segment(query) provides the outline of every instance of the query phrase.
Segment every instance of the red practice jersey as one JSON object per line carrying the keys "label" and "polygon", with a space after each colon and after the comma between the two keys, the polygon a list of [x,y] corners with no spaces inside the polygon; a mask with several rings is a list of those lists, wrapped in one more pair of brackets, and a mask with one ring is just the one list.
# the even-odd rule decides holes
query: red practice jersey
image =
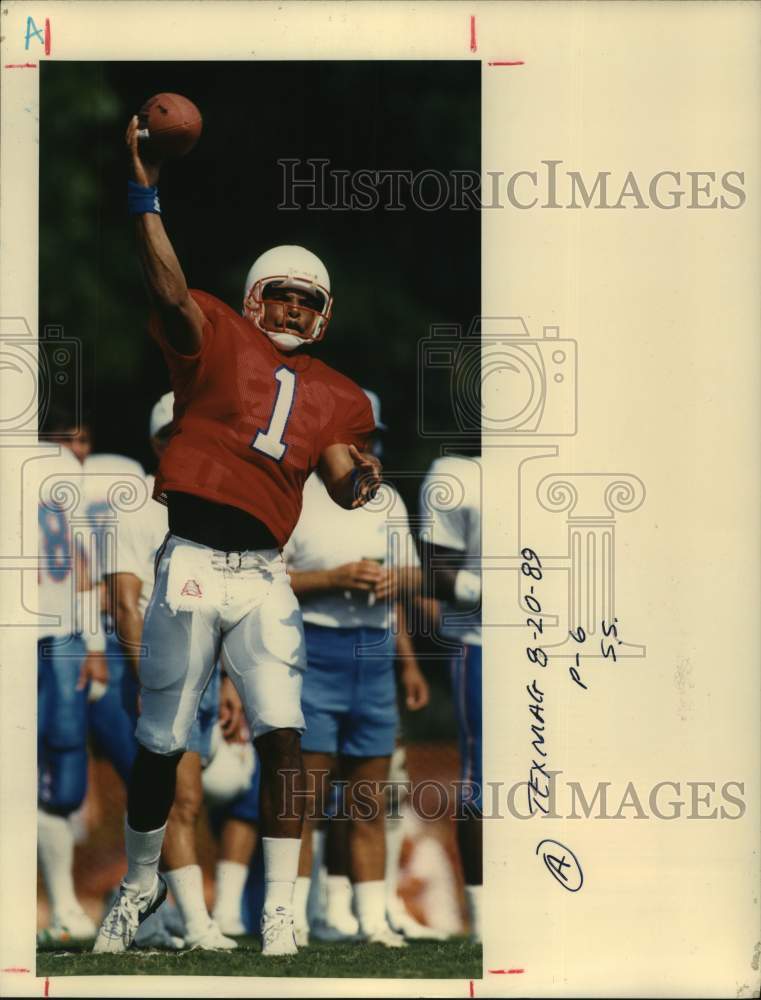
{"label": "red practice jersey", "polygon": [[308,354],[291,354],[279,351],[266,334],[214,296],[194,290],[190,293],[206,317],[201,350],[193,356],[177,354],[165,339],[160,318],[154,314],[149,327],[167,362],[174,396],[174,428],[156,477],[154,497],[165,502],[166,491],[183,492],[245,510],[265,524],[282,547],[289,538],[301,512],[303,484],[326,447],[335,443],[353,444],[361,451],[375,426],[369,400],[354,382]]}

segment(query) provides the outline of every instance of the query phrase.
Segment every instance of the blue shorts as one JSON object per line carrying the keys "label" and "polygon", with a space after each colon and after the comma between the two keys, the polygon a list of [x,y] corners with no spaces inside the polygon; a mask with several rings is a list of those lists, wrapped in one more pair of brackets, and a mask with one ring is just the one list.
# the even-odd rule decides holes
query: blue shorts
{"label": "blue shorts", "polygon": [[88,756],[87,751],[87,688],[80,691],[76,689],[80,671],[86,652],[82,638],[72,635],[59,638],[46,637],[38,641],[38,800],[43,807],[61,815],[67,815],[79,808],[84,799],[87,787]]}
{"label": "blue shorts", "polygon": [[[386,630],[374,628],[330,628],[304,622],[308,665],[302,686],[302,710],[307,724],[301,742],[304,751],[362,757],[388,756],[393,753],[398,723],[398,714],[394,666],[395,636]],[[355,646],[373,646],[371,653],[355,654]]]}
{"label": "blue shorts", "polygon": [[480,646],[463,644],[464,656],[452,658],[451,671],[454,704],[457,721],[460,758],[460,778],[463,783],[460,799],[463,807],[477,813],[481,813],[483,780],[482,761],[482,650]]}

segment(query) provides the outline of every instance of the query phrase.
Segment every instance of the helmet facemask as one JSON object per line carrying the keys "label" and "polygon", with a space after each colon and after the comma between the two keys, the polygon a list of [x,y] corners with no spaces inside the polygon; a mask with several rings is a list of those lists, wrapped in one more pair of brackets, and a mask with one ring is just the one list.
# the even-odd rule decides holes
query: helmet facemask
{"label": "helmet facemask", "polygon": [[[282,350],[289,351],[318,341],[323,338],[332,310],[332,298],[329,291],[315,281],[290,275],[272,275],[258,280],[252,285],[244,300],[243,315],[250,320]],[[287,295],[288,291],[301,292],[299,303],[289,301]],[[298,310],[298,317],[289,315],[290,310]],[[265,311],[267,315],[267,326],[265,326]]]}

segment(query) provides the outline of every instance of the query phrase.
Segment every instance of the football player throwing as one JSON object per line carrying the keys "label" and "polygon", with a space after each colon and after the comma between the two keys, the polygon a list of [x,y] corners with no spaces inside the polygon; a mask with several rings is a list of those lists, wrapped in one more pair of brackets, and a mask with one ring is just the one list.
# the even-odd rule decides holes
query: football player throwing
{"label": "football player throwing", "polygon": [[281,554],[300,513],[303,485],[317,467],[331,499],[345,509],[364,506],[380,484],[380,462],[362,451],[374,425],[369,401],[357,385],[303,350],[323,337],[333,308],[329,277],[320,259],[300,246],[271,248],[254,262],[245,284],[242,315],[211,295],[190,290],[162,222],[156,186],[160,167],[140,157],[137,116],[131,119],[126,135],[131,161],[128,207],[135,220],[138,253],[153,306],[150,330],[165,357],[175,398],[173,430],[156,475],[155,497],[168,505],[169,533],[157,556],[155,588],[146,613],[143,641],[147,651],[140,668],[142,710],[136,732],[139,748],[129,787],[126,838],[128,868],[119,896],[101,926],[94,950],[118,952],[130,947],[139,923],[162,903],[167,890],[157,870],[167,816],[173,799],[176,773],[203,693],[220,655],[240,695],[261,763],[261,825],[265,872],[265,896],[262,930],[264,955],[294,954],[292,895],[298,865],[303,809],[300,738],[304,725],[300,702],[305,649],[301,615]]}

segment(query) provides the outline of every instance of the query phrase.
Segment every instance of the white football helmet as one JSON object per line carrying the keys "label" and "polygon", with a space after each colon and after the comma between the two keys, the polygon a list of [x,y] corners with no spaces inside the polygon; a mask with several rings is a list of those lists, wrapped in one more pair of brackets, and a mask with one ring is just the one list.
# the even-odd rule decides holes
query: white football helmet
{"label": "white football helmet", "polygon": [[[330,291],[330,279],[326,267],[318,257],[303,247],[285,245],[272,248],[259,256],[248,272],[244,289],[243,315],[250,320],[282,350],[289,350],[321,340],[331,316],[333,300]],[[287,325],[286,309],[282,309],[281,325],[277,330],[266,329],[263,324],[265,303],[283,304],[283,300],[276,297],[278,289],[291,288],[310,293],[311,299],[298,307],[312,315],[311,323],[303,333]]]}
{"label": "white football helmet", "polygon": [[243,793],[248,789],[256,768],[256,758],[251,742],[241,743],[228,743],[223,736],[218,721],[212,729],[210,757],[202,772],[202,785],[205,801],[210,808],[218,808],[226,805]]}

